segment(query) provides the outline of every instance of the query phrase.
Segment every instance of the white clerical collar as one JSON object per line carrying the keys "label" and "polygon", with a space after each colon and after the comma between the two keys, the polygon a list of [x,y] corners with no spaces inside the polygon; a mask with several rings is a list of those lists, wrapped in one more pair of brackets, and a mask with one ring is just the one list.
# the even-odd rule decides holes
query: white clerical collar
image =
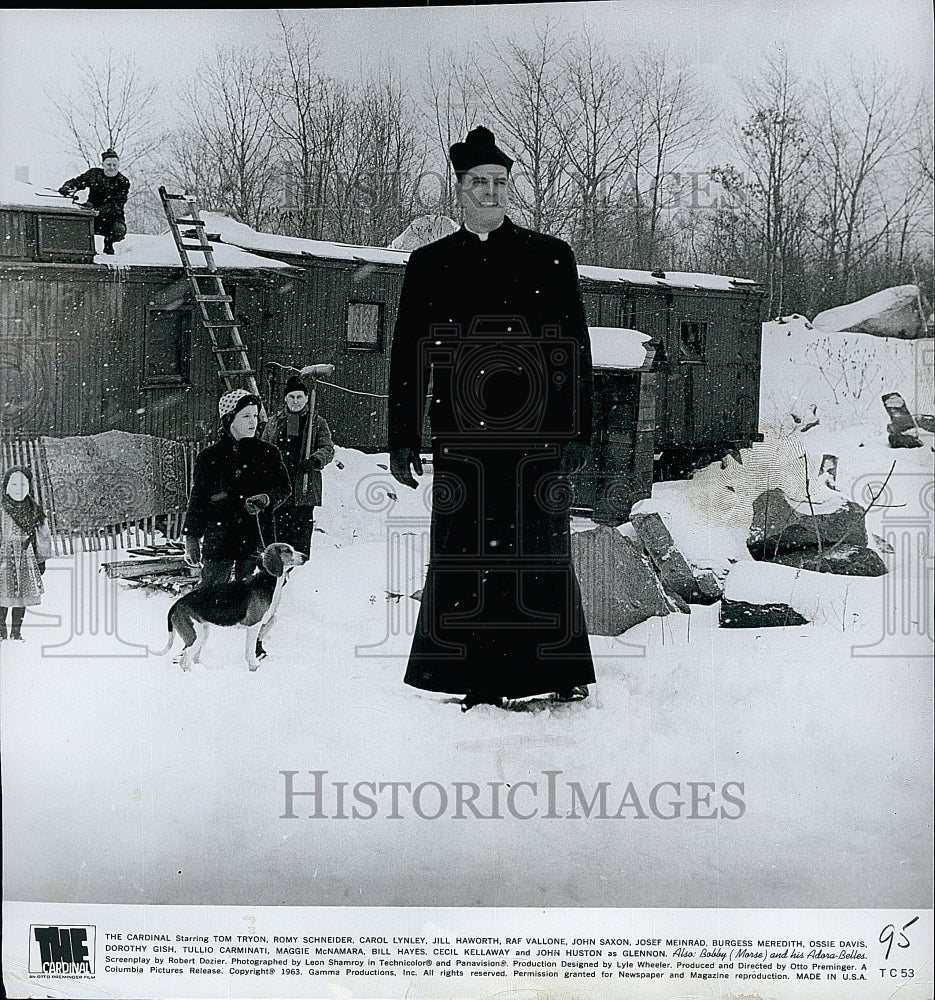
{"label": "white clerical collar", "polygon": [[[491,231],[485,232],[481,232],[475,231],[465,224],[464,227],[466,230],[476,236],[482,242],[487,240],[491,232],[495,232],[496,229]],[[501,228],[498,225],[497,229]],[[502,221],[501,224],[502,227]]]}

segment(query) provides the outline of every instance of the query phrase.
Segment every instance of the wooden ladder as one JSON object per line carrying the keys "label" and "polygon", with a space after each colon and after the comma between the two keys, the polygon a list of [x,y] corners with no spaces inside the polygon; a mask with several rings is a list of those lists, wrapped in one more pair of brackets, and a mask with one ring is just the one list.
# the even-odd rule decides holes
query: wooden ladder
{"label": "wooden ladder", "polygon": [[[242,388],[261,398],[256,378],[232,308],[233,297],[226,293],[223,281],[214,261],[213,247],[206,236],[204,222],[200,217],[196,199],[188,194],[169,194],[164,186],[160,186],[159,193],[179,254],[183,269],[190,282],[194,297],[201,310],[203,326],[208,330],[212,350],[217,360],[219,378],[227,390]],[[202,254],[203,261],[193,264],[190,253]],[[261,405],[260,419],[265,421],[265,410]]]}

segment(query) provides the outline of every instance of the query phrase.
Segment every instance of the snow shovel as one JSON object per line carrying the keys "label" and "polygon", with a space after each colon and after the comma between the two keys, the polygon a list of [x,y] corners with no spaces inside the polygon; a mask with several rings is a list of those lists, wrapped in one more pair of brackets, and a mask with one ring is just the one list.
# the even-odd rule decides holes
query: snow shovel
{"label": "snow shovel", "polygon": [[[317,386],[317,378],[324,376],[332,376],[335,367],[330,364],[316,364],[303,367],[300,372],[301,377],[311,379],[309,403],[309,413],[303,458],[306,463],[310,458],[313,433],[313,423],[315,415]],[[301,489],[302,497],[308,492],[309,474],[307,470],[303,473]]]}

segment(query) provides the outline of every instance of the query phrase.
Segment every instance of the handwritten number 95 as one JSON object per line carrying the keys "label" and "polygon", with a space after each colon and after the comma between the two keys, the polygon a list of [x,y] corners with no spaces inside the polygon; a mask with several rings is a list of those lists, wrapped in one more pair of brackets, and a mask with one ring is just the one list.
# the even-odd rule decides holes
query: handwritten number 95
{"label": "handwritten number 95", "polygon": [[[886,945],[885,961],[889,959],[891,950],[896,936],[896,929],[893,924],[888,924],[880,933],[879,941]],[[910,946],[910,942],[905,932],[908,928],[918,921],[919,917],[917,916],[902,926],[899,935],[899,939],[896,943],[897,948],[906,948]]]}

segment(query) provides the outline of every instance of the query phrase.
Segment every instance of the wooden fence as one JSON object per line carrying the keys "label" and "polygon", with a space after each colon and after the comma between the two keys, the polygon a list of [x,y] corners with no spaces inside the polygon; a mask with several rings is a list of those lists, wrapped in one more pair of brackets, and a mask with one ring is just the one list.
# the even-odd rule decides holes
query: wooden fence
{"label": "wooden fence", "polygon": [[[178,510],[80,530],[64,529],[59,525],[51,500],[53,494],[51,480],[41,444],[38,439],[22,440],[0,440],[0,467],[4,471],[12,466],[21,465],[31,470],[38,501],[48,516],[54,555],[70,555],[78,551],[96,551],[153,545],[160,541],[180,541],[186,512]],[[201,447],[199,443],[183,441],[186,476],[186,497],[191,493],[195,458]]]}

